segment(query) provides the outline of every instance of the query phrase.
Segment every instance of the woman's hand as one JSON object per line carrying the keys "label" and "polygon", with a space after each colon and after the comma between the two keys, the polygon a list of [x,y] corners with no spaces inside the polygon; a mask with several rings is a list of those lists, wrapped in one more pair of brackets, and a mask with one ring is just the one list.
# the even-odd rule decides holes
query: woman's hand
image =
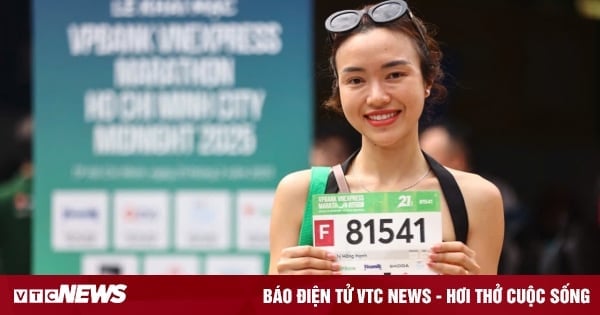
{"label": "woman's hand", "polygon": [[326,275],[339,274],[340,266],[337,260],[337,256],[323,249],[311,246],[296,246],[283,249],[276,267],[279,275]]}
{"label": "woman's hand", "polygon": [[427,264],[431,270],[439,274],[458,275],[475,275],[480,273],[480,267],[475,259],[475,252],[463,243],[458,241],[454,241],[450,242],[444,242],[434,245],[431,249],[431,253],[429,256],[429,261]]}

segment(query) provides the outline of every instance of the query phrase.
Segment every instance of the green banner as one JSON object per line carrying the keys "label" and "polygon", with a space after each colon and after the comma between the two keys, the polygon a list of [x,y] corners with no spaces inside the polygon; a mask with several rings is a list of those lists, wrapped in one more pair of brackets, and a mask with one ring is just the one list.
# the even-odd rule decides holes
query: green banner
{"label": "green banner", "polygon": [[36,126],[35,153],[33,273],[41,274],[258,274],[266,272],[268,260],[268,229],[273,193],[279,179],[289,172],[308,167],[308,152],[311,141],[313,97],[311,1],[243,0],[121,0],[99,1],[61,0],[53,1],[33,0],[34,113]]}
{"label": "green banner", "polygon": [[410,191],[408,192],[381,192],[359,193],[335,194],[322,194],[313,196],[313,215],[342,215],[352,213],[385,213],[408,212],[440,212],[440,197],[438,191]]}

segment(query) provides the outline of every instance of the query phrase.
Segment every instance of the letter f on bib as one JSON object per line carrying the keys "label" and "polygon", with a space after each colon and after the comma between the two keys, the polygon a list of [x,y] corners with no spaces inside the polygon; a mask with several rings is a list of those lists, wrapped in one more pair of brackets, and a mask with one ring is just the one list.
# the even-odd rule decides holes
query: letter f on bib
{"label": "letter f on bib", "polygon": [[313,229],[314,231],[314,238],[313,236],[315,246],[334,246],[334,220],[315,220]]}

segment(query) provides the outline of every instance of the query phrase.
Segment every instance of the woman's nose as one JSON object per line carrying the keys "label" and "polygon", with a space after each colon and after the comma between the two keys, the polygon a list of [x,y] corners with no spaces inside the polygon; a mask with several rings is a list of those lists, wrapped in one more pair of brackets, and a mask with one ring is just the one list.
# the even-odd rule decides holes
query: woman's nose
{"label": "woman's nose", "polygon": [[384,88],[381,83],[373,82],[370,87],[369,94],[367,98],[367,104],[373,106],[383,106],[388,104],[391,100],[390,96]]}

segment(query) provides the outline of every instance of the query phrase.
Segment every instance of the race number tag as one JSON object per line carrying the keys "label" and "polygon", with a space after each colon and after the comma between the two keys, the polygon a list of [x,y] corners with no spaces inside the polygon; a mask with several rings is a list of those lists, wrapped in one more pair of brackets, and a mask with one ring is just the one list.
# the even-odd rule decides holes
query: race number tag
{"label": "race number tag", "polygon": [[408,192],[388,192],[333,194],[321,194],[313,196],[313,245],[322,247],[336,254],[343,274],[389,274],[393,275],[424,274],[434,274],[426,265],[431,246],[442,241],[440,196],[438,191],[412,191]]}

